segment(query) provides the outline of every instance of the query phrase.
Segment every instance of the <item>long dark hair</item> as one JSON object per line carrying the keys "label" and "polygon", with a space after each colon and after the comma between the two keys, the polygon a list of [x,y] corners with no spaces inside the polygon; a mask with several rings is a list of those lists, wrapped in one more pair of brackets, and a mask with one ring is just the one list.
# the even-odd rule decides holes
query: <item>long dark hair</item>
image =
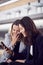
{"label": "long dark hair", "polygon": [[23,17],[20,22],[20,24],[24,27],[26,32],[27,32],[27,36],[28,37],[24,38],[24,43],[28,45],[29,43],[29,45],[33,44],[33,39],[34,41],[33,37],[34,38],[40,33],[36,27],[32,19],[27,16],[25,17]]}

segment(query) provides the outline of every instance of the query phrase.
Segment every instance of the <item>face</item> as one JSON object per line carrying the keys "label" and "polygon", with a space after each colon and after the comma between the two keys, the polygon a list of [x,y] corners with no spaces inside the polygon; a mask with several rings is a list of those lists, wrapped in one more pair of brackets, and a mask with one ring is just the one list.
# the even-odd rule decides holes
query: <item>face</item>
{"label": "face", "polygon": [[15,25],[13,25],[12,34],[14,35],[19,34],[19,26]]}
{"label": "face", "polygon": [[26,36],[25,28],[20,24],[19,23],[20,33],[22,33],[25,38]]}

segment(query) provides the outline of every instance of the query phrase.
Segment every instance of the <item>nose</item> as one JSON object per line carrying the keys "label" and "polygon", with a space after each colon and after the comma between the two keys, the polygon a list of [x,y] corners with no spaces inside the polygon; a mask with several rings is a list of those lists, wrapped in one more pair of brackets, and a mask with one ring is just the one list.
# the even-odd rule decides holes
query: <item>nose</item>
{"label": "nose", "polygon": [[12,31],[15,33],[17,33],[17,31]]}

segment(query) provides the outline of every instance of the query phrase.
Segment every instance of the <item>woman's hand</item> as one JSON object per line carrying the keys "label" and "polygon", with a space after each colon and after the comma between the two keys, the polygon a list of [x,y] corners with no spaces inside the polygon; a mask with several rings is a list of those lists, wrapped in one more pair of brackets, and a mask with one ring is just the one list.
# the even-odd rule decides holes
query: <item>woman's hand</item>
{"label": "woman's hand", "polygon": [[16,60],[16,62],[25,63],[26,60],[25,59],[23,60]]}
{"label": "woman's hand", "polygon": [[12,37],[12,41],[11,42],[13,47],[15,45],[18,40],[19,36],[19,34],[13,34]]}
{"label": "woman's hand", "polygon": [[6,48],[5,51],[11,55],[12,55],[13,51],[11,51],[11,50]]}
{"label": "woman's hand", "polygon": [[5,62],[9,63],[12,62],[12,61],[13,60],[9,59]]}
{"label": "woman's hand", "polygon": [[22,33],[25,38],[26,36],[25,28],[20,24],[19,23],[20,33]]}

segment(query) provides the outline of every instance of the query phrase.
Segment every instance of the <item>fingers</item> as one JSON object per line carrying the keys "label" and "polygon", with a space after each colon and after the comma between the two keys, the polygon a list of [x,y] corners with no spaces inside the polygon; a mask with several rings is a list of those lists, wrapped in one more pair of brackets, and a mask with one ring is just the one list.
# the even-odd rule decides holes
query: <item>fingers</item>
{"label": "fingers", "polygon": [[6,48],[5,51],[10,54],[12,54],[12,51],[11,50]]}
{"label": "fingers", "polygon": [[19,37],[19,34],[14,34],[16,35],[12,36],[12,40],[17,41]]}
{"label": "fingers", "polygon": [[9,63],[12,62],[12,61],[13,60],[9,59],[5,62]]}

